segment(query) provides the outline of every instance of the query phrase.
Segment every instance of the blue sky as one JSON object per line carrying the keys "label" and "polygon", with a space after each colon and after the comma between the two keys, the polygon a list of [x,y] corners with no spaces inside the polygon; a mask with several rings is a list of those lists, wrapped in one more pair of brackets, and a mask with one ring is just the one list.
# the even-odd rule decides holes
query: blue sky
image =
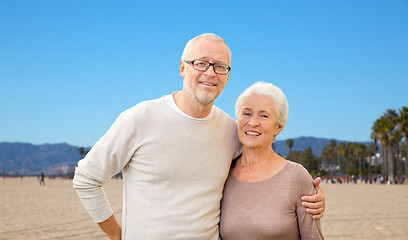
{"label": "blue sky", "polygon": [[256,81],[268,81],[280,87],[287,96],[289,104],[289,121],[280,139],[310,136],[352,141],[370,141],[372,123],[388,109],[399,109],[408,104],[408,0],[280,1],[78,1],[29,1],[1,0],[0,5],[0,142],[26,142],[37,144],[65,142],[77,146],[92,146],[107,130],[121,112],[142,101],[156,98],[182,89],[182,79],[179,74],[179,62],[185,44],[191,38],[205,32],[217,33],[228,43],[232,52],[232,70],[229,81],[222,96],[216,100],[216,105],[235,118],[234,111],[235,100],[244,89]]}

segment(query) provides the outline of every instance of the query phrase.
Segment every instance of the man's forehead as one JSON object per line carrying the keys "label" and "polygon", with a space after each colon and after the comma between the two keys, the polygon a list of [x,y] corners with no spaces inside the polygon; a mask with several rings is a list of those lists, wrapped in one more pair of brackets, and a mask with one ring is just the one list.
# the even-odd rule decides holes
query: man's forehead
{"label": "man's forehead", "polygon": [[210,39],[199,39],[194,45],[192,51],[192,57],[195,59],[200,59],[210,61],[215,61],[225,63],[229,63],[230,61],[230,54],[229,49],[225,44],[224,42]]}

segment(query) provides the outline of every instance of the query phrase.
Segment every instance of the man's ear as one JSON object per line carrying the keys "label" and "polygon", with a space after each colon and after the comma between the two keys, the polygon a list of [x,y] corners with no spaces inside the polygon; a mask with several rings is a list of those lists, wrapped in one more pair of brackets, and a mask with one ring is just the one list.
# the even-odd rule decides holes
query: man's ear
{"label": "man's ear", "polygon": [[185,69],[185,66],[183,61],[180,61],[180,75],[184,80],[185,76],[185,71],[184,73]]}
{"label": "man's ear", "polygon": [[230,72],[229,72],[226,79],[226,83],[228,83],[230,75]]}

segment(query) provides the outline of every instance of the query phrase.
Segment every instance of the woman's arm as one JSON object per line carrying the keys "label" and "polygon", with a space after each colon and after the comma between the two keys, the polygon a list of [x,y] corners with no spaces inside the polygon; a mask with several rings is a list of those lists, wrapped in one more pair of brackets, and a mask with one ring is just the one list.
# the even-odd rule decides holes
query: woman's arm
{"label": "woman's arm", "polygon": [[318,177],[313,182],[314,185],[317,193],[311,196],[302,196],[301,200],[303,201],[302,204],[306,208],[306,212],[312,214],[313,214],[313,219],[318,220],[323,217],[323,216],[325,209],[325,197],[323,191],[320,186],[319,184],[321,183],[321,179],[322,178]]}
{"label": "woman's arm", "polygon": [[[296,206],[296,215],[298,219],[298,224],[299,234],[301,239],[324,239],[322,233],[319,219],[314,219],[315,216],[307,212],[303,202],[299,200]],[[296,179],[297,192],[298,196],[316,197],[319,194],[316,194],[316,188],[311,183],[312,179],[307,170],[302,167],[298,169],[298,173]],[[320,182],[320,178],[318,181]]]}

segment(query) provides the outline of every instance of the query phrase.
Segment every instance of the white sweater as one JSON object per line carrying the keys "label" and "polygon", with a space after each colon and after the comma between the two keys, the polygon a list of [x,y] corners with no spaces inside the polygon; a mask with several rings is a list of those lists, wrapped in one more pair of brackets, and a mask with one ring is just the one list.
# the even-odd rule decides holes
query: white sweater
{"label": "white sweater", "polygon": [[85,207],[96,222],[101,222],[110,217],[113,213],[101,186],[114,175],[122,170],[124,177],[123,182],[122,239],[195,239],[203,240],[219,238],[218,224],[223,187],[229,171],[231,160],[238,154],[240,146],[237,136],[237,126],[235,120],[214,105],[211,112],[205,119],[195,119],[183,113],[176,105],[171,94],[158,99],[140,103],[122,113],[108,131],[94,146],[84,159],[78,162],[73,183],[76,190]]}

